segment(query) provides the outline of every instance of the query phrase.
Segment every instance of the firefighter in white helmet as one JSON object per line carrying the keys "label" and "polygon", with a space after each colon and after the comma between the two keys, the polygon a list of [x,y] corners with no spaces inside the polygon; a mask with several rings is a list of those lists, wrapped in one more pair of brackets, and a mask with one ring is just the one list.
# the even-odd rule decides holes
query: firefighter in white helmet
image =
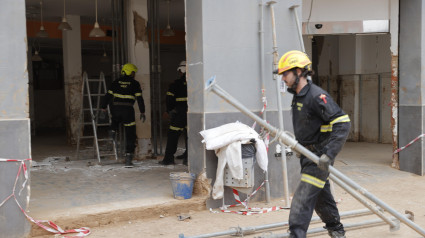
{"label": "firefighter in white helmet", "polygon": [[165,165],[175,164],[174,155],[177,150],[178,141],[181,134],[183,133],[185,137],[185,143],[186,149],[183,155],[177,157],[183,159],[183,164],[187,165],[188,161],[187,152],[187,111],[188,107],[187,102],[187,93],[186,70],[186,61],[181,61],[177,70],[179,77],[170,85],[166,95],[166,100],[167,112],[170,118],[170,123],[167,136],[167,142],[164,159],[158,163]]}

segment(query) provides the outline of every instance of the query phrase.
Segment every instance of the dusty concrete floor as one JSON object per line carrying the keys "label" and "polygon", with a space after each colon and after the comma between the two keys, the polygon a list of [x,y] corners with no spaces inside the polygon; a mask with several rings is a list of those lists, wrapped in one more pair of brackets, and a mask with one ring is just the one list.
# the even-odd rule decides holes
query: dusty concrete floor
{"label": "dusty concrete floor", "polygon": [[[93,226],[137,218],[141,218],[159,213],[164,213],[175,206],[179,201],[174,199],[170,178],[170,172],[187,172],[187,166],[182,165],[182,160],[176,160],[176,165],[163,166],[158,164],[158,160],[162,159],[161,155],[153,159],[134,161],[135,167],[130,169],[124,168],[123,160],[102,159],[102,165],[99,165],[98,160],[93,158],[91,149],[82,151],[80,160],[75,158],[75,147],[67,145],[63,133],[51,132],[34,137],[32,143],[33,161],[31,169],[31,194],[28,214],[36,219],[51,220],[66,229],[75,226],[86,224]],[[38,227],[33,226],[32,235],[48,234]],[[205,209],[204,199],[198,198],[193,198],[193,202],[199,200],[200,209]],[[179,146],[177,153],[181,153],[185,150]]]}
{"label": "dusty concrete floor", "polygon": [[[56,222],[65,229],[76,228],[84,226],[90,227],[92,232],[89,237],[177,237],[181,233],[186,237],[208,233],[220,232],[236,226],[245,227],[288,221],[289,210],[284,210],[258,215],[246,216],[205,210],[204,197],[196,196],[188,200],[177,200],[173,198],[169,178],[169,171],[183,171],[187,168],[181,165],[161,167],[152,160],[142,161],[134,170],[127,170],[116,164],[100,166],[86,166],[88,161],[66,162],[55,161],[49,169],[41,167],[32,170],[32,195],[30,205],[30,214],[39,219],[48,219]],[[425,178],[391,168],[391,145],[364,143],[347,143],[337,160],[335,167],[356,182],[402,214],[406,209],[415,213],[415,222],[420,226],[425,227],[425,206],[423,206],[423,198],[425,194]],[[388,225],[352,230],[347,233],[347,237],[420,237],[419,234],[402,224],[401,229],[390,233]],[[365,208],[341,188],[336,185],[335,194],[340,212]],[[287,231],[287,227],[245,236],[252,237],[268,234],[281,234]],[[283,206],[283,201],[275,200],[270,204],[258,203],[250,205],[258,207]],[[347,224],[364,220],[376,219],[376,216],[366,216],[342,221]],[[37,227],[31,234],[35,237],[53,237]],[[190,219],[178,221],[176,214],[190,214]],[[314,237],[329,237],[323,234],[313,235]],[[323,224],[315,224],[310,227],[321,227]]]}

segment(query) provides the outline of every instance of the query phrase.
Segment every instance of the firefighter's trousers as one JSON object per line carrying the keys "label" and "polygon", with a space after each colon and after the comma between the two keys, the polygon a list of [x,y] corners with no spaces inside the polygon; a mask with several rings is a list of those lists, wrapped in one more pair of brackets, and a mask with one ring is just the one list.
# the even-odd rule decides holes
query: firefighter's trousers
{"label": "firefighter's trousers", "polygon": [[114,131],[117,131],[120,123],[122,123],[124,127],[126,140],[126,153],[134,153],[136,138],[136,131],[135,114],[133,106],[112,106],[111,111],[112,116],[111,121],[111,125],[110,129]]}
{"label": "firefighter's trousers", "polygon": [[[290,209],[289,222],[290,237],[305,238],[312,216],[313,208],[324,223],[325,223],[328,230],[344,231],[343,225],[340,222],[340,216],[334,199],[331,193],[329,181],[328,179],[329,173],[321,170],[313,163],[309,163],[301,169],[301,180],[295,192]],[[308,160],[309,159],[303,156],[302,155],[301,160]]]}
{"label": "firefighter's trousers", "polygon": [[175,112],[170,115],[170,125],[168,130],[167,139],[167,143],[164,157],[163,161],[166,162],[174,162],[174,155],[177,151],[178,141],[181,134],[184,133],[185,138],[186,150],[187,152],[187,132],[186,128],[187,124],[187,113],[185,112]]}

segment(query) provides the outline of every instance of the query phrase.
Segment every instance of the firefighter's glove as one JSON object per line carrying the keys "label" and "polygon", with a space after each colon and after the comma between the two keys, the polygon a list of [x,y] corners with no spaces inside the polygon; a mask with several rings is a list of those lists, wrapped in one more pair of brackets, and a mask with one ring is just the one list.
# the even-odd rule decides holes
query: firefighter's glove
{"label": "firefighter's glove", "polygon": [[325,154],[323,154],[319,159],[318,167],[322,170],[327,171],[329,171],[329,167],[331,162],[331,159]]}
{"label": "firefighter's glove", "polygon": [[140,120],[144,123],[146,119],[145,113],[141,113],[140,116]]}

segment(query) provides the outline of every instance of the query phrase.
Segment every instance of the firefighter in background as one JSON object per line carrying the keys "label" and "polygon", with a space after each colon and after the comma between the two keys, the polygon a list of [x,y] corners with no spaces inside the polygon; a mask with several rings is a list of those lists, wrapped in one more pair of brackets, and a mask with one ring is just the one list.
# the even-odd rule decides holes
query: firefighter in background
{"label": "firefighter in background", "polygon": [[135,74],[138,70],[134,64],[128,63],[123,66],[121,71],[122,77],[119,78],[113,81],[104,98],[100,107],[105,111],[109,103],[112,116],[111,120],[110,135],[114,140],[119,124],[122,123],[125,129],[126,143],[125,167],[133,167],[132,161],[134,156],[134,152],[136,140],[136,130],[135,113],[133,105],[136,100],[140,111],[140,119],[144,122],[146,118],[145,115],[145,107],[140,84],[134,78]]}
{"label": "firefighter in background", "polygon": [[329,235],[334,238],[345,238],[345,233],[344,228],[340,221],[339,213],[334,199],[331,193],[330,186],[328,178],[329,174],[329,165],[333,165],[335,158],[344,145],[350,130],[350,120],[348,116],[335,102],[326,91],[312,83],[307,77],[312,75],[311,65],[311,61],[305,53],[296,50],[288,52],[281,57],[278,67],[278,74],[282,75],[282,79],[288,87],[288,92],[294,94],[292,102],[293,127],[296,139],[302,145],[314,153],[320,158],[318,165],[302,155],[300,158],[301,168],[301,181],[298,186],[293,197],[289,217],[289,223],[290,237],[305,238],[311,220],[313,208],[324,223]]}
{"label": "firefighter in background", "polygon": [[183,164],[187,166],[187,112],[188,108],[187,101],[187,93],[186,70],[186,61],[182,61],[177,69],[179,76],[170,86],[166,96],[166,100],[167,112],[170,118],[170,125],[168,131],[167,143],[164,158],[163,160],[158,163],[166,165],[174,164],[174,155],[177,150],[178,141],[181,134],[184,133],[185,137],[185,143],[186,149],[184,153],[180,158],[183,158]]}

